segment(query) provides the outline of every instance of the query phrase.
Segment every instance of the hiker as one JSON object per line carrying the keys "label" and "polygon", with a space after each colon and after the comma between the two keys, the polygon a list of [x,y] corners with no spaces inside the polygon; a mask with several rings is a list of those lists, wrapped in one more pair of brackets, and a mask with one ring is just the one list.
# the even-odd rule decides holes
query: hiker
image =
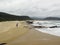
{"label": "hiker", "polygon": [[18,27],[18,23],[16,23],[16,27]]}

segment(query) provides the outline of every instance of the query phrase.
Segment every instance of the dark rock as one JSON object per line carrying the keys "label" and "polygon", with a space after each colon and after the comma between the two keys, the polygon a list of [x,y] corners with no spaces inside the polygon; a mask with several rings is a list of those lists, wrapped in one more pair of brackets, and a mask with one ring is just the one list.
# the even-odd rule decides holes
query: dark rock
{"label": "dark rock", "polygon": [[4,45],[8,43],[0,43],[0,45]]}
{"label": "dark rock", "polygon": [[51,26],[53,27],[49,27],[52,28],[57,28],[57,26]]}

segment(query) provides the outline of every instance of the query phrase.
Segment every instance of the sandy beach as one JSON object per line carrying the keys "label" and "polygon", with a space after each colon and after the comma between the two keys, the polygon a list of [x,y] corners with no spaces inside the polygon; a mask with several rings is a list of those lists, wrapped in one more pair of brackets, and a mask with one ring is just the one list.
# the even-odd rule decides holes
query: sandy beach
{"label": "sandy beach", "polygon": [[[9,21],[7,22],[0,22],[0,43],[8,43],[5,45],[60,45],[60,37],[52,35],[45,33],[40,32],[33,29],[31,29],[30,30],[29,25],[27,25],[24,21],[18,21],[19,25],[18,29],[16,26],[17,21]],[[28,26],[26,27],[25,28],[26,25]],[[8,28],[7,29],[7,27],[8,27]]]}

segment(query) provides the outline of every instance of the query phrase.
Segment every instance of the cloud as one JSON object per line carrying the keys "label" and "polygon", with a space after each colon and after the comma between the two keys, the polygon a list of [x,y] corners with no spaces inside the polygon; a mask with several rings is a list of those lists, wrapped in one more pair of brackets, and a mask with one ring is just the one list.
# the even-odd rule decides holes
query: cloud
{"label": "cloud", "polygon": [[[19,15],[23,15],[36,16],[46,17],[47,16],[52,16],[57,15],[55,16],[59,15],[60,16],[59,14],[60,14],[60,13],[57,13],[60,11],[60,4],[60,0],[0,0],[0,11],[6,12]],[[59,10],[58,12],[55,11]],[[55,15],[55,13],[56,13],[56,14]]]}

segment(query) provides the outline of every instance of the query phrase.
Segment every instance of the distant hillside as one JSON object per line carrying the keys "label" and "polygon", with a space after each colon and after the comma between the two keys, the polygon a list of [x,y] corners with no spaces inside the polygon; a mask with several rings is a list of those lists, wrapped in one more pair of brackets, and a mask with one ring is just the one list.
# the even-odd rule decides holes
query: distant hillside
{"label": "distant hillside", "polygon": [[48,18],[44,18],[44,20],[60,20],[60,18],[56,17],[46,17]]}
{"label": "distant hillside", "polygon": [[40,17],[30,17],[34,20],[60,20],[60,18],[58,17],[48,17],[44,18]]}
{"label": "distant hillside", "polygon": [[16,16],[11,14],[0,12],[0,21],[9,21],[20,20],[30,20],[31,18],[27,16]]}
{"label": "distant hillside", "polygon": [[43,20],[43,18],[39,17],[31,17],[31,19],[36,20]]}

